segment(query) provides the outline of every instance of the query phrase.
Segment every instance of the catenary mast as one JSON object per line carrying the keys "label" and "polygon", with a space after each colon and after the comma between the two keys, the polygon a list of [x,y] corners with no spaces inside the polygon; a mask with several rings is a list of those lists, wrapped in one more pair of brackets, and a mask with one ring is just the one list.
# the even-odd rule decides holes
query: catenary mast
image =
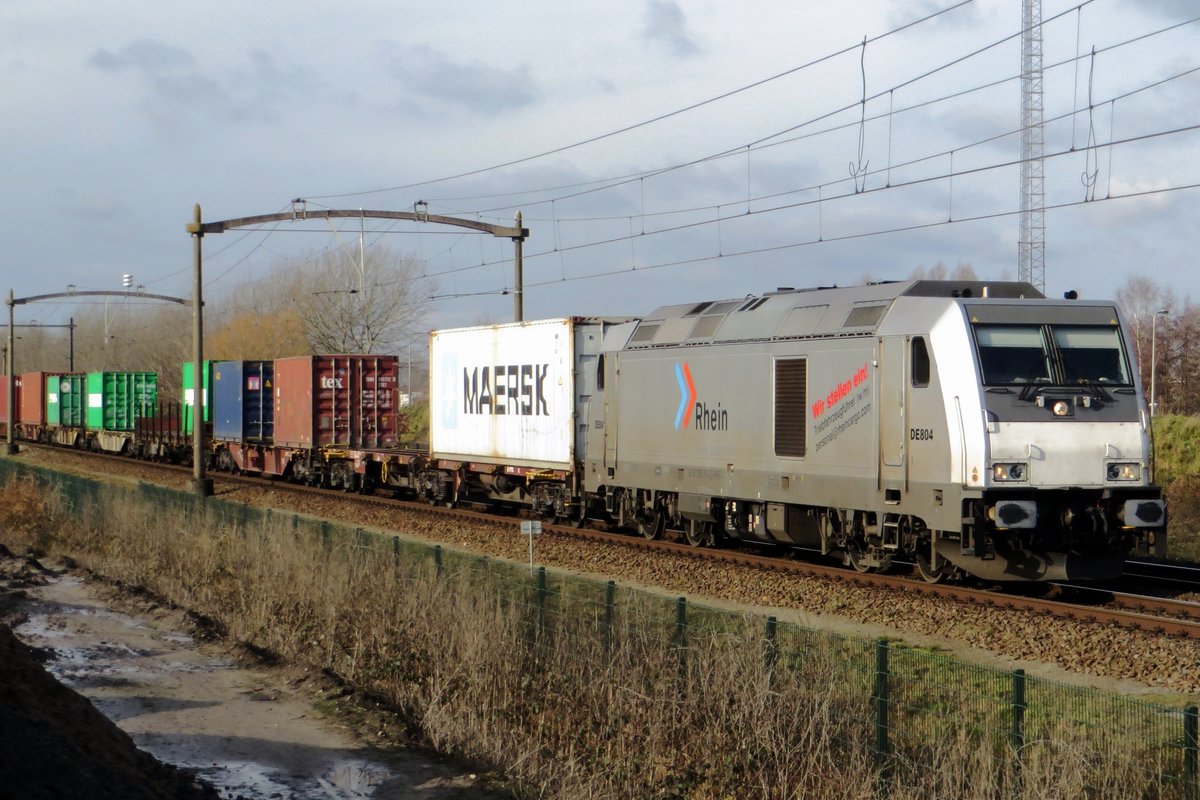
{"label": "catenary mast", "polygon": [[1041,0],[1023,0],[1022,15],[1022,54],[1021,187],[1020,228],[1018,252],[1018,279],[1030,282],[1041,291],[1045,291],[1045,210],[1044,163]]}

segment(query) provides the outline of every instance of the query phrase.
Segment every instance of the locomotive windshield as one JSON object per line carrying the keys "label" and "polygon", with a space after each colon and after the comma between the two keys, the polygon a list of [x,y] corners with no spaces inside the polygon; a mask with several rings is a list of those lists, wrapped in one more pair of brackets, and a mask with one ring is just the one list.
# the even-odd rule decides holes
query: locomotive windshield
{"label": "locomotive windshield", "polygon": [[1109,326],[1054,325],[1003,325],[979,324],[974,327],[984,385],[1036,384],[1051,385],[1081,385],[1100,384],[1112,386],[1130,386],[1129,372],[1118,328]]}

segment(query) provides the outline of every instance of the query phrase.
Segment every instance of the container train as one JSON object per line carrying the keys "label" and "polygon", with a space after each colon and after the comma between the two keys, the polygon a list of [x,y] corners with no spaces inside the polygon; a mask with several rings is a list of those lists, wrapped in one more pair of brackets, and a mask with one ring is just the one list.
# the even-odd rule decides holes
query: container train
{"label": "container train", "polygon": [[[911,560],[929,582],[970,576],[996,582],[1115,578],[1129,553],[1164,555],[1168,513],[1160,488],[1152,483],[1149,419],[1121,315],[1113,302],[1047,299],[1030,284],[919,280],[840,288],[784,289],[759,296],[667,306],[641,318],[569,318],[436,331],[430,338],[430,432],[428,449],[400,448],[395,357],[326,356],[206,365],[205,415],[212,402],[211,457],[214,467],[284,477],[351,490],[387,488],[444,504],[474,503],[579,523],[596,519],[656,539],[670,527],[698,547],[736,539],[817,550],[859,570],[886,570],[897,560]],[[32,438],[126,450],[141,456],[171,457],[173,437],[159,412],[118,433],[64,432],[44,415],[31,426],[23,403],[19,434]]]}

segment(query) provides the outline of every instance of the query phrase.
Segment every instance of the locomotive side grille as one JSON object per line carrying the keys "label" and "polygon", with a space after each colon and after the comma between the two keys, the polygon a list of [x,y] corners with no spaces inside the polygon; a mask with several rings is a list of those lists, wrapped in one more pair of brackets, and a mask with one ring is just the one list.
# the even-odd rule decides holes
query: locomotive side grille
{"label": "locomotive side grille", "polygon": [[806,358],[775,361],[775,452],[777,456],[792,457],[804,457],[806,448]]}

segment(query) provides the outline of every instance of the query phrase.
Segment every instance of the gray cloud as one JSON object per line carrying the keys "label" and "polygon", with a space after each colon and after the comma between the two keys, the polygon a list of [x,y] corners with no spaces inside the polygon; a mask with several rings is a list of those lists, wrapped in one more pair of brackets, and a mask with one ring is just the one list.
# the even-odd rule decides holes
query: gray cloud
{"label": "gray cloud", "polygon": [[643,36],[648,41],[661,43],[667,46],[674,55],[683,57],[697,54],[700,49],[687,31],[687,20],[679,4],[673,0],[648,0],[646,18]]}
{"label": "gray cloud", "polygon": [[[909,2],[897,4],[886,11],[886,20],[889,28],[907,24],[947,8],[947,4],[939,0],[910,0]],[[951,30],[965,30],[985,23],[988,13],[977,5],[973,4],[937,16],[929,23]]]}
{"label": "gray cloud", "polygon": [[183,68],[192,68],[195,64],[195,60],[187,51],[152,40],[137,40],[115,51],[102,48],[96,51],[88,60],[89,64],[107,72],[115,72],[130,70],[146,73],[156,73]]}
{"label": "gray cloud", "polygon": [[313,93],[317,87],[311,75],[302,67],[280,66],[274,56],[261,49],[249,49],[244,60],[220,65],[221,69],[210,69],[199,63],[188,51],[153,40],[139,40],[114,50],[103,48],[96,50],[87,61],[88,65],[108,74],[127,74],[141,81],[148,94],[149,115],[159,124],[173,129],[172,115],[188,111],[231,121],[271,121],[279,118],[279,105],[298,92]]}
{"label": "gray cloud", "polygon": [[524,64],[512,69],[503,69],[476,62],[454,62],[445,54],[426,45],[402,48],[390,42],[386,47],[395,48],[390,54],[394,74],[407,89],[418,95],[448,104],[460,106],[489,115],[526,106],[536,101],[537,88],[528,65]]}
{"label": "gray cloud", "polygon": [[1195,0],[1126,0],[1124,5],[1135,11],[1150,11],[1172,18],[1189,18],[1193,16],[1196,8]]}

